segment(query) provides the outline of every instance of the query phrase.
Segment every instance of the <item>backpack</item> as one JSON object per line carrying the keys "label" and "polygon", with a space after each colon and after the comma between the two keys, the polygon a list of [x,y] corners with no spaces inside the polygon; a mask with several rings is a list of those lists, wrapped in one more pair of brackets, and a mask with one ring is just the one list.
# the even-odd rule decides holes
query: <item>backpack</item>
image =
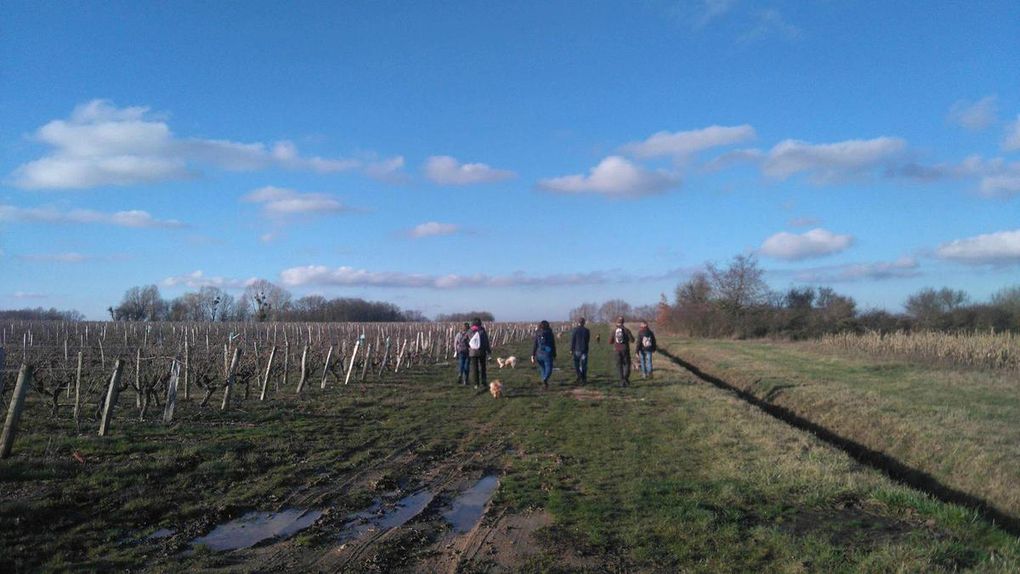
{"label": "backpack", "polygon": [[469,348],[473,350],[477,350],[481,349],[482,345],[481,332],[476,330],[469,340]]}
{"label": "backpack", "polygon": [[642,348],[649,349],[653,346],[653,342],[651,337],[649,336],[643,336],[642,339]]}
{"label": "backpack", "polygon": [[626,339],[625,332],[622,327],[618,327],[615,331],[614,336],[614,340],[616,344],[624,344]]}
{"label": "backpack", "polygon": [[551,353],[552,349],[548,342],[547,342],[545,333],[544,332],[538,335],[538,348],[539,352],[547,354]]}

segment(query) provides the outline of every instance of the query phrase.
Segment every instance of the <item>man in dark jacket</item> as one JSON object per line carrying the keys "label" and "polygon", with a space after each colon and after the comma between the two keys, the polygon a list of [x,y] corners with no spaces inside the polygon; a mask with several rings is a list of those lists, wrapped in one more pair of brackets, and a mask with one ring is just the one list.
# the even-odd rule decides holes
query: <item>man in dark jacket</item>
{"label": "man in dark jacket", "polygon": [[630,383],[629,378],[631,366],[630,351],[630,344],[634,339],[632,332],[624,326],[624,317],[617,317],[616,325],[611,332],[609,339],[614,349],[614,357],[615,363],[619,376],[621,386],[627,387]]}
{"label": "man in dark jacket", "polygon": [[579,318],[577,327],[573,331],[571,337],[571,351],[574,363],[577,384],[587,384],[587,367],[590,337],[590,331],[585,325],[586,321],[585,318]]}
{"label": "man in dark jacket", "polygon": [[486,362],[491,352],[490,342],[486,331],[482,325],[480,318],[473,318],[471,329],[471,333],[469,337],[469,354],[471,370],[471,377],[474,383],[474,389],[485,388],[488,386],[486,369]]}
{"label": "man in dark jacket", "polygon": [[643,378],[651,378],[653,369],[652,364],[652,355],[656,351],[657,347],[655,336],[649,327],[647,321],[641,321],[639,330],[636,339],[636,351]]}
{"label": "man in dark jacket", "polygon": [[555,336],[548,321],[542,320],[535,334],[532,354],[531,359],[533,363],[537,362],[540,370],[541,381],[544,387],[548,390],[548,381],[552,373],[553,367],[553,362],[556,356]]}

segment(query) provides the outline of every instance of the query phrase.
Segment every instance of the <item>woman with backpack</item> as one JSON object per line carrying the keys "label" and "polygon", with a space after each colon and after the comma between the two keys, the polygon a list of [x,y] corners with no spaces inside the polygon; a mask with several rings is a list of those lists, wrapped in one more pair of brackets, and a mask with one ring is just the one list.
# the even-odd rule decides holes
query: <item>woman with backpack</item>
{"label": "woman with backpack", "polygon": [[657,347],[656,341],[654,333],[650,329],[647,321],[641,321],[639,330],[636,339],[636,352],[642,374],[642,378],[651,378],[653,369],[652,364],[652,355],[656,351]]}
{"label": "woman with backpack", "polygon": [[626,328],[624,317],[617,317],[616,325],[611,332],[610,337],[610,344],[613,345],[614,353],[614,361],[620,380],[620,385],[624,387],[629,386],[629,380],[631,365],[630,352],[630,344],[634,339],[632,332]]}
{"label": "woman with backpack", "polygon": [[471,376],[473,380],[475,389],[484,389],[488,387],[486,368],[486,362],[491,352],[490,342],[486,331],[482,325],[481,319],[476,317],[472,321],[470,334],[468,340],[468,351],[470,364]]}
{"label": "woman with backpack", "polygon": [[553,362],[556,356],[555,336],[552,331],[548,321],[543,320],[536,331],[531,359],[533,363],[537,362],[539,369],[541,381],[545,389],[548,389],[548,381],[552,373],[553,367]]}

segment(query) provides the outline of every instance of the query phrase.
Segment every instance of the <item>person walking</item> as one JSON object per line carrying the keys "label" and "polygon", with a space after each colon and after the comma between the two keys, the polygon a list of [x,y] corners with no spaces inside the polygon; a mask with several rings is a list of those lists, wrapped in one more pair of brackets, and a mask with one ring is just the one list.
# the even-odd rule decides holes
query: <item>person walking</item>
{"label": "person walking", "polygon": [[457,333],[454,340],[454,350],[458,363],[458,383],[467,386],[469,377],[469,365],[470,361],[469,350],[469,341],[471,336],[470,323],[464,321],[462,330]]}
{"label": "person walking", "polygon": [[578,320],[577,325],[573,331],[571,337],[571,352],[573,359],[577,384],[587,384],[587,367],[590,337],[590,331],[585,325],[587,320],[583,317]]}
{"label": "person walking", "polygon": [[631,366],[630,351],[630,343],[634,340],[632,332],[624,326],[624,317],[621,316],[617,318],[616,325],[609,340],[614,349],[614,360],[620,381],[620,385],[624,387],[629,386],[630,382],[629,379]]}
{"label": "person walking", "polygon": [[531,358],[533,363],[537,362],[540,373],[541,381],[545,389],[548,389],[548,381],[552,373],[553,367],[553,362],[556,356],[556,352],[555,337],[548,321],[541,321],[535,334],[532,354]]}
{"label": "person walking", "polygon": [[471,334],[468,341],[471,376],[475,389],[488,387],[486,368],[486,362],[491,352],[490,342],[486,331],[481,322],[480,318],[475,317],[473,320],[470,328]]}
{"label": "person walking", "polygon": [[649,326],[647,321],[641,321],[639,330],[635,339],[636,345],[636,353],[642,374],[642,378],[651,378],[653,369],[652,362],[652,355],[657,349],[657,345],[655,336]]}

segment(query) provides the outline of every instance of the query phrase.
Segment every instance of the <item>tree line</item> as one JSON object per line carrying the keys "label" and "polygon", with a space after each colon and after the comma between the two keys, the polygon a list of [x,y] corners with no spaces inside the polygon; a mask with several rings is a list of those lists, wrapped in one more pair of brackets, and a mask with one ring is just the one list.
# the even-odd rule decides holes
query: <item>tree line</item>
{"label": "tree line", "polygon": [[852,297],[840,294],[828,287],[793,287],[784,292],[771,290],[763,279],[764,272],[753,255],[738,255],[726,266],[709,265],[676,288],[672,304],[663,295],[656,312],[656,322],[672,330],[693,336],[750,338],[761,337],[812,338],[828,333],[848,331],[860,332],[871,331],[889,332],[927,329],[948,331],[989,330],[1020,330],[1020,286],[1004,288],[986,302],[972,302],[967,292],[946,288],[925,288],[907,297],[902,314],[881,310],[860,310]]}
{"label": "tree line", "polygon": [[269,281],[260,279],[248,285],[240,296],[236,297],[217,287],[207,286],[169,300],[163,298],[156,285],[138,286],[128,289],[118,304],[107,309],[111,320],[120,321],[268,321],[337,322],[421,322],[429,320],[418,310],[403,310],[392,303],[366,300],[359,298],[328,298],[318,295],[310,295],[294,299],[289,291]]}

